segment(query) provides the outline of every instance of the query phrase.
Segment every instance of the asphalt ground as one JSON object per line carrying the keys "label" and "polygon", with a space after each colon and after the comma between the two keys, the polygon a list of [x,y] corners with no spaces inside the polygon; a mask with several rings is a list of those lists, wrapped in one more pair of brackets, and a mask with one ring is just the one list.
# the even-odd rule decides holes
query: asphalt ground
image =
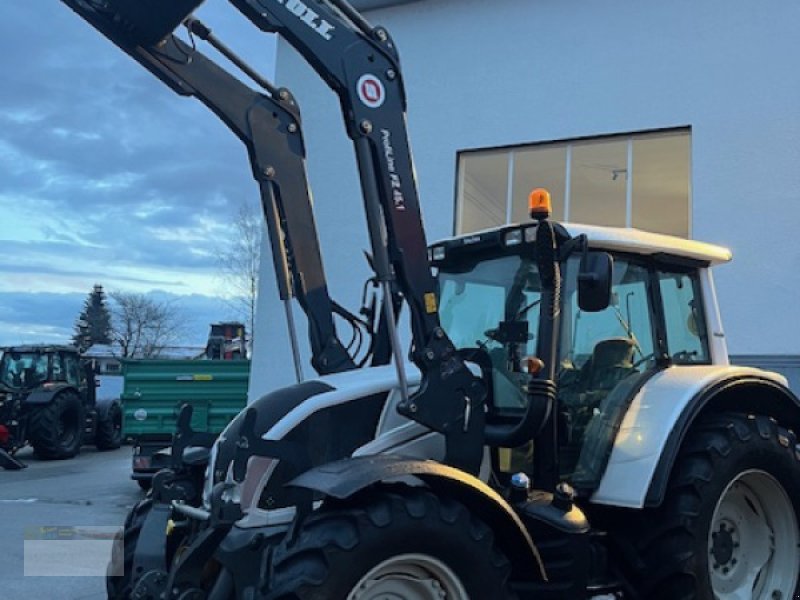
{"label": "asphalt ground", "polygon": [[[91,527],[121,527],[128,511],[142,496],[139,486],[130,479],[131,448],[126,446],[114,451],[99,452],[87,445],[76,458],[64,461],[38,461],[27,448],[16,454],[29,468],[19,471],[0,470],[0,600],[97,600],[106,598],[104,577],[97,574],[104,572],[111,542],[60,541],[54,544],[31,540],[41,536],[51,539],[49,532],[57,531],[59,537],[74,528],[87,528],[78,531],[96,531]],[[72,555],[54,560],[60,564],[50,564],[41,557],[51,555],[41,550],[64,548]],[[60,576],[32,576],[30,572],[76,572],[84,575]]]}

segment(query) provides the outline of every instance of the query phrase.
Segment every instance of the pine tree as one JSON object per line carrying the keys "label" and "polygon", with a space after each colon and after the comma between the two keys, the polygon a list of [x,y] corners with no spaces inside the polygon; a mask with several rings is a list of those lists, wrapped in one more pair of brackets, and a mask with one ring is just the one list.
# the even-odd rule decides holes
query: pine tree
{"label": "pine tree", "polygon": [[96,284],[85,301],[84,307],[75,324],[75,333],[72,339],[74,345],[78,347],[80,351],[84,351],[94,344],[111,344],[111,316],[106,303],[105,293],[101,285]]}

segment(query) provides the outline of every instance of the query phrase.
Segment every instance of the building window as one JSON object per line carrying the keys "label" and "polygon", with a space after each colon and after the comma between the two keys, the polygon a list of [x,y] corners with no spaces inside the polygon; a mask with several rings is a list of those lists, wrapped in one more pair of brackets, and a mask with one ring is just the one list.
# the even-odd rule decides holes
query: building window
{"label": "building window", "polygon": [[608,226],[631,227],[688,238],[691,234],[690,128],[572,140],[506,148],[463,151],[458,154],[458,175],[455,230],[459,235],[527,219],[527,200],[529,192],[536,187],[548,188],[553,200],[553,215],[556,220]]}
{"label": "building window", "polygon": [[116,362],[108,362],[103,364],[103,373],[118,373],[121,371],[120,364]]}

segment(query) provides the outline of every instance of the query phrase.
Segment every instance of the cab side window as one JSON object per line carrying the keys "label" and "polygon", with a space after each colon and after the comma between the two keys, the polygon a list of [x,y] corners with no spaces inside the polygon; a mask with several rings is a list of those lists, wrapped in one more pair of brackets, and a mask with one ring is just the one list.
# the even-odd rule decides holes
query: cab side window
{"label": "cab side window", "polygon": [[52,379],[55,381],[64,381],[65,377],[64,364],[61,355],[55,355],[52,359]]}
{"label": "cab side window", "polygon": [[571,293],[571,299],[562,337],[562,353],[564,367],[598,369],[622,362],[641,370],[653,362],[654,346],[652,315],[648,294],[649,276],[648,269],[619,257],[615,262],[611,304],[607,309],[594,313],[582,312],[577,305],[577,293]]}
{"label": "cab side window", "polygon": [[664,309],[668,352],[675,364],[707,364],[710,360],[705,320],[698,278],[696,272],[679,272],[659,271],[660,288]]}
{"label": "cab side window", "polygon": [[66,375],[66,381],[73,385],[79,385],[79,367],[77,359],[73,356],[69,355],[64,355],[63,358]]}

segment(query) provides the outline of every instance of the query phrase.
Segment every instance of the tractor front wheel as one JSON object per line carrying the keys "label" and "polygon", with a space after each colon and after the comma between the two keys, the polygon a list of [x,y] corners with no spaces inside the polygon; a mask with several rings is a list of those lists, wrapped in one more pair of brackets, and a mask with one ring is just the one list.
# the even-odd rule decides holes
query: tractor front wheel
{"label": "tractor front wheel", "polygon": [[141,530],[152,507],[152,499],[146,498],[138,503],[131,509],[126,518],[123,531],[117,535],[112,548],[111,559],[107,569],[106,582],[108,600],[130,600],[136,579],[133,569],[134,554]]}
{"label": "tractor front wheel", "polygon": [[81,450],[84,422],[84,412],[80,397],[75,392],[67,391],[56,395],[48,404],[38,407],[30,414],[28,426],[28,437],[36,455],[42,459],[65,459],[74,457]]}
{"label": "tractor front wheel", "polygon": [[787,600],[798,597],[800,566],[800,468],[796,436],[768,417],[722,414],[707,417],[693,428],[679,454],[662,508],[648,514],[642,527],[638,527],[638,551],[643,562],[640,577],[642,597],[668,600]]}
{"label": "tractor front wheel", "polygon": [[495,546],[491,530],[458,502],[420,490],[374,492],[360,502],[338,507],[322,508],[307,519],[298,533],[296,541],[275,550],[269,599],[318,600],[337,598],[344,600],[377,600],[385,598],[403,598],[407,600],[480,599],[490,598],[500,600],[512,597],[506,587],[511,565]]}

